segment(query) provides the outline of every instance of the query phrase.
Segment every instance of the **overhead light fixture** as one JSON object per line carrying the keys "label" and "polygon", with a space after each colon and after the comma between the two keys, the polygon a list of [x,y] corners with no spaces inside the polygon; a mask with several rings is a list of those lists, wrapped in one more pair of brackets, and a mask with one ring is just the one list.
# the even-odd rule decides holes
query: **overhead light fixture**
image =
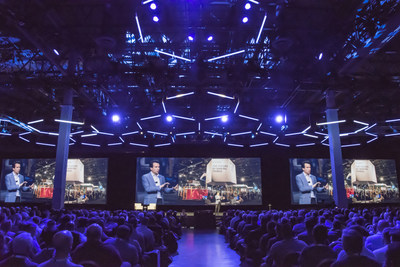
{"label": "overhead light fixture", "polygon": [[172,122],[173,121],[173,117],[171,115],[167,115],[169,116],[166,116],[166,121],[168,122]]}
{"label": "overhead light fixture", "polygon": [[228,146],[240,147],[244,147],[244,145],[239,144],[227,143]]}
{"label": "overhead light fixture", "polygon": [[147,133],[154,134],[155,135],[168,136],[168,134],[158,132],[152,131],[147,131]]}
{"label": "overhead light fixture", "polygon": [[137,26],[139,33],[140,38],[138,39],[143,43],[144,40],[143,37],[139,21],[137,14],[135,16]]}
{"label": "overhead light fixture", "polygon": [[228,115],[225,115],[221,117],[221,121],[224,123],[226,123],[227,122],[229,118]]}
{"label": "overhead light fixture", "polygon": [[400,119],[391,119],[389,120],[384,121],[387,123],[393,122],[397,122],[400,121]]}
{"label": "overhead light fixture", "polygon": [[270,143],[258,143],[260,144],[256,144],[250,145],[250,147],[254,147],[265,146],[269,144]]}
{"label": "overhead light fixture", "polygon": [[334,124],[343,123],[347,121],[345,120],[341,120],[337,121],[332,121],[328,122],[316,123],[317,126],[327,125]]}
{"label": "overhead light fixture", "polygon": [[118,114],[114,114],[113,116],[112,114],[112,122],[116,123],[120,122],[120,116]]}
{"label": "overhead light fixture", "polygon": [[158,16],[153,16],[153,21],[155,22],[159,22],[159,20]]}
{"label": "overhead light fixture", "polygon": [[208,60],[209,62],[220,59],[227,57],[228,57],[239,54],[243,53],[247,50],[241,50],[239,51],[238,51],[231,53],[216,57],[209,59]]}
{"label": "overhead light fixture", "polygon": [[80,125],[84,125],[84,122],[79,122],[67,120],[54,119],[55,122],[64,123],[73,124]]}
{"label": "overhead light fixture", "polygon": [[354,143],[356,144],[349,144],[340,146],[343,148],[344,147],[350,147],[359,146],[362,144],[358,143]]}
{"label": "overhead light fixture", "polygon": [[157,6],[155,3],[151,3],[150,6],[151,9],[154,10],[158,7]]}
{"label": "overhead light fixture", "polygon": [[184,117],[185,116],[172,115],[172,117],[185,120],[194,121],[196,120],[194,118]]}
{"label": "overhead light fixture", "polygon": [[321,52],[318,57],[318,60],[321,60],[323,56],[323,53]]}
{"label": "overhead light fixture", "polygon": [[48,146],[53,147],[57,146],[54,144],[44,143],[40,142],[36,142],[37,145]]}
{"label": "overhead light fixture", "polygon": [[378,137],[374,137],[376,138],[373,138],[367,141],[366,143],[370,143],[378,139]]}
{"label": "overhead light fixture", "polygon": [[195,132],[185,132],[183,133],[177,133],[175,134],[176,136],[189,135],[195,134]]}
{"label": "overhead light fixture", "polygon": [[190,41],[194,41],[194,37],[192,36],[188,36],[188,40]]}
{"label": "overhead light fixture", "polygon": [[239,98],[238,101],[234,110],[234,114],[235,114],[239,106],[240,102]]}
{"label": "overhead light fixture", "polygon": [[315,143],[307,143],[303,144],[300,144],[296,145],[296,147],[300,147],[309,146],[315,145]]}
{"label": "overhead light fixture", "polygon": [[162,105],[163,107],[164,113],[167,113],[166,108],[164,101],[162,101]]}
{"label": "overhead light fixture", "polygon": [[249,17],[243,17],[242,21],[243,23],[247,23],[249,19],[247,18]]}
{"label": "overhead light fixture", "polygon": [[29,125],[42,122],[45,120],[43,119],[38,119],[40,120],[31,121],[27,123]]}
{"label": "overhead light fixture", "polygon": [[271,136],[275,136],[277,135],[272,133],[261,131],[259,132],[262,134]]}
{"label": "overhead light fixture", "polygon": [[171,145],[171,143],[163,143],[165,144],[160,144],[154,145],[154,147],[158,147],[167,146]]}
{"label": "overhead light fixture", "polygon": [[251,4],[250,3],[246,3],[245,5],[245,9],[248,10],[251,8]]}
{"label": "overhead light fixture", "polygon": [[207,40],[210,41],[214,40],[213,39],[213,36],[211,35],[209,36],[208,36]]}
{"label": "overhead light fixture", "polygon": [[212,92],[208,91],[207,90],[207,94],[213,95],[216,96],[223,98],[232,99],[233,101],[234,97],[233,97],[222,94]]}
{"label": "overhead light fixture", "polygon": [[92,124],[91,127],[95,132],[99,132]]}
{"label": "overhead light fixture", "polygon": [[258,132],[260,128],[261,128],[262,124],[263,123],[260,123],[257,129]]}
{"label": "overhead light fixture", "polygon": [[204,131],[205,134],[214,135],[218,136],[222,136],[222,134],[214,132]]}
{"label": "overhead light fixture", "polygon": [[149,146],[145,144],[135,143],[128,143],[133,146],[147,147]]}
{"label": "overhead light fixture", "polygon": [[157,49],[153,50],[158,53],[162,54],[175,58],[190,62],[192,62],[192,60],[191,59],[183,58],[185,57],[176,56],[176,55],[161,51]]}
{"label": "overhead light fixture", "polygon": [[189,92],[191,93],[179,94],[175,96],[167,97],[166,100],[174,99],[176,98],[180,98],[185,96],[192,95],[195,93],[193,92]]}
{"label": "overhead light fixture", "polygon": [[123,136],[131,135],[140,133],[137,131],[132,131],[134,132],[129,132],[121,134]]}
{"label": "overhead light fixture", "polygon": [[148,120],[156,118],[161,117],[161,115],[155,115],[153,116],[140,118],[141,121]]}
{"label": "overhead light fixture", "polygon": [[138,123],[140,122],[136,122],[136,123],[141,130],[142,130],[142,126]]}
{"label": "overhead light fixture", "polygon": [[59,53],[56,49],[53,49],[53,51],[57,56],[61,55]]}
{"label": "overhead light fixture", "polygon": [[141,3],[144,5],[147,4],[155,0],[147,0]]}
{"label": "overhead light fixture", "polygon": [[102,145],[90,143],[86,143],[82,142],[81,145],[90,146],[95,147],[99,147]]}
{"label": "overhead light fixture", "polygon": [[255,4],[259,4],[259,2],[255,0],[249,0],[247,1],[251,2]]}
{"label": "overhead light fixture", "polygon": [[275,145],[286,147],[290,147],[290,145],[281,143],[275,143]]}
{"label": "overhead light fixture", "polygon": [[239,117],[251,120],[255,121],[259,121],[259,119],[252,117],[239,114]]}
{"label": "overhead light fixture", "polygon": [[280,123],[282,123],[284,118],[283,117],[282,115],[277,115],[275,118],[275,122]]}
{"label": "overhead light fixture", "polygon": [[30,142],[31,141],[21,136],[19,136],[20,139],[26,142]]}
{"label": "overhead light fixture", "polygon": [[233,136],[245,135],[253,133],[250,131],[246,131],[248,132],[244,132],[234,133],[230,135]]}

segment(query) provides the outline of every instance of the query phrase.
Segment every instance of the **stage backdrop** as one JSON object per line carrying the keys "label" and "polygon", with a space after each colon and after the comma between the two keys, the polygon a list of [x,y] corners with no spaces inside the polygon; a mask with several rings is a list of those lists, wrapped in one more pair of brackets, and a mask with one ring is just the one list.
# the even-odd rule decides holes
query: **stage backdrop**
{"label": "stage backdrop", "polygon": [[[399,196],[398,179],[396,171],[396,167],[395,160],[387,159],[343,159],[343,167],[346,192],[349,203],[396,203],[400,202]],[[290,166],[292,204],[299,204],[299,200],[300,194],[299,189],[296,183],[296,176],[303,172],[301,166],[302,162],[308,161],[311,165],[311,174],[315,176],[317,181],[320,182],[319,189],[315,194],[317,199],[317,204],[331,204],[334,202],[333,197],[333,190],[331,164],[329,159],[301,158],[293,158],[289,160]]]}
{"label": "stage backdrop", "polygon": [[163,205],[215,205],[215,197],[218,192],[220,194],[222,205],[262,205],[261,186],[261,164],[259,158],[156,158],[145,157],[137,159],[136,202],[143,203],[146,196],[150,194],[156,194],[156,192],[146,192],[142,181],[153,183],[149,178],[151,160],[157,160],[160,164],[160,170],[159,174],[165,177],[165,182],[169,183],[167,192],[162,192]]}
{"label": "stage backdrop", "polygon": [[[77,159],[68,159],[65,195],[65,204],[106,204],[106,195],[108,168],[108,159],[104,158],[81,158]],[[10,193],[7,189],[5,181],[5,176],[13,172],[12,163],[19,162],[21,167],[20,171],[23,181],[28,182],[20,190],[21,202],[32,202],[36,203],[43,202],[51,202],[53,195],[53,185],[55,173],[55,159],[4,159],[2,163],[2,167],[0,191],[0,201],[5,201]]]}

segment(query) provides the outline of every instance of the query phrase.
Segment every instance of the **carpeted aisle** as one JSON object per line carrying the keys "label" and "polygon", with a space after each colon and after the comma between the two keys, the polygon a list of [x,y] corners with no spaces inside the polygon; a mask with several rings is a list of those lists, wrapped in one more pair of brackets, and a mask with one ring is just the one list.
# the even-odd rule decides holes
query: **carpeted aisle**
{"label": "carpeted aisle", "polygon": [[182,237],[178,242],[178,249],[179,255],[173,257],[173,261],[170,267],[176,267],[187,266],[196,267],[215,266],[219,267],[232,266],[240,266],[240,257],[235,251],[230,249],[224,239],[223,235],[218,234],[218,230],[183,229],[183,233]]}

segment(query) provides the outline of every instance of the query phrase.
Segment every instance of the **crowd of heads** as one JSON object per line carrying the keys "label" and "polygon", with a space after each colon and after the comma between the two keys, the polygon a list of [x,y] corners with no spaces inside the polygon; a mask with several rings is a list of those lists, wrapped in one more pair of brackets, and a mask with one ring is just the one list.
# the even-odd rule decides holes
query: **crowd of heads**
{"label": "crowd of heads", "polygon": [[400,266],[400,209],[394,208],[382,208],[364,209],[360,208],[344,209],[335,208],[331,209],[308,210],[304,209],[283,211],[274,210],[266,211],[254,211],[230,210],[224,213],[220,228],[231,248],[236,250],[241,255],[241,260],[249,266],[302,266],[306,267],[345,266]]}

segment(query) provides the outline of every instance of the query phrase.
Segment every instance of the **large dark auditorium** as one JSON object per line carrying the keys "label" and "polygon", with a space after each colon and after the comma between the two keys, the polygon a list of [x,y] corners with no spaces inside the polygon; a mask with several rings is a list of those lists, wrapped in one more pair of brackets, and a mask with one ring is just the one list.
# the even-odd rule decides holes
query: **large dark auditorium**
{"label": "large dark auditorium", "polygon": [[91,267],[234,267],[400,267],[400,0],[27,0],[0,0],[0,266]]}

